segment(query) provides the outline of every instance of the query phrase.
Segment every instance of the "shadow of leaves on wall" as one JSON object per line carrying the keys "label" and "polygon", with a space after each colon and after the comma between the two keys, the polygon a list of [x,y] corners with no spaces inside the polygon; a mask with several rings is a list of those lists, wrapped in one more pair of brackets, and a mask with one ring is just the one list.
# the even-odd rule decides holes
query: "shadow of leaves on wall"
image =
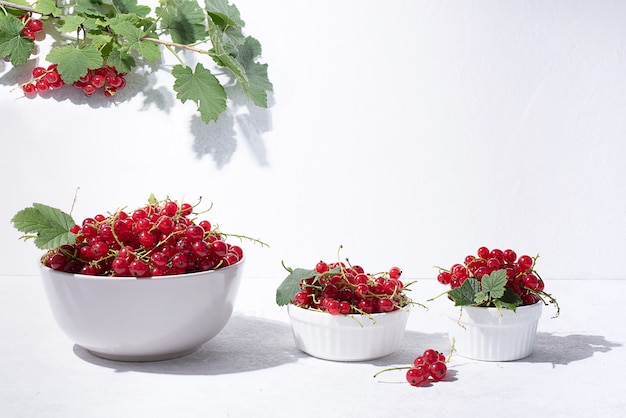
{"label": "shadow of leaves on wall", "polygon": [[[226,87],[228,98],[228,108],[217,120],[206,123],[201,120],[198,113],[191,116],[189,124],[189,131],[193,137],[193,150],[199,160],[210,154],[217,167],[221,169],[230,162],[237,149],[237,138],[240,137],[249,146],[253,156],[260,166],[268,166],[266,147],[264,143],[263,134],[270,131],[272,123],[270,110],[274,103],[272,93],[268,97],[268,108],[262,108],[253,104],[238,85],[231,84]],[[15,90],[10,90],[16,99],[68,101],[77,105],[85,105],[94,109],[115,107],[139,95],[143,100],[140,111],[150,111],[155,108],[169,115],[173,107],[180,104],[172,87],[158,86],[156,73],[166,71],[159,62],[149,66],[139,66],[126,76],[126,86],[112,98],[106,97],[99,92],[89,98],[80,89],[69,86],[53,91],[39,92],[36,97],[28,98],[24,97],[19,85],[27,81],[33,69],[38,65],[36,58],[19,67],[13,67],[6,71],[7,64],[0,61],[0,85],[15,86]],[[188,102],[190,106],[195,104]]]}
{"label": "shadow of leaves on wall", "polygon": [[193,149],[199,160],[210,154],[219,169],[230,161],[237,148],[237,133],[247,143],[258,164],[262,166],[268,165],[266,148],[263,139],[263,134],[270,131],[272,126],[271,113],[274,97],[271,93],[268,97],[268,108],[262,108],[253,104],[241,90],[238,86],[227,87],[227,93],[230,100],[229,106],[216,122],[204,123],[198,115],[193,115],[191,123],[191,131],[194,137]]}

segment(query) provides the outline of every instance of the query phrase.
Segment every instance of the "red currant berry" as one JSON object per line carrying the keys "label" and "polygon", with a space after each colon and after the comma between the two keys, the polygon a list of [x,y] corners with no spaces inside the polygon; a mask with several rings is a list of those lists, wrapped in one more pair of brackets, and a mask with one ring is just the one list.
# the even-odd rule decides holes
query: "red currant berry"
{"label": "red currant berry", "polygon": [[505,249],[503,253],[503,257],[506,263],[513,263],[516,261],[517,257],[517,255],[515,251],[511,249]]}
{"label": "red currant berry", "polygon": [[42,76],[47,73],[46,69],[40,66],[36,66],[32,71],[32,75],[33,77],[38,78]]}
{"label": "red currant berry", "polygon": [[225,242],[221,240],[217,240],[211,243],[211,252],[216,256],[221,258],[226,256],[228,252],[228,248]]}
{"label": "red currant berry", "polygon": [[146,277],[150,271],[148,264],[141,260],[137,259],[131,261],[128,267],[129,271],[132,276],[139,277]]}
{"label": "red currant berry", "polygon": [[446,271],[442,271],[437,275],[437,279],[441,284],[448,285],[451,283],[452,279],[452,275],[450,272]]}
{"label": "red currant berry", "polygon": [[526,272],[530,270],[532,268],[533,264],[533,260],[530,256],[526,255],[521,255],[523,256],[520,256],[517,262],[518,266],[520,267],[521,271]]}
{"label": "red currant berry", "polygon": [[301,306],[305,306],[309,304],[310,298],[309,293],[305,291],[300,291],[295,294],[294,299],[296,305]]}
{"label": "red currant berry", "polygon": [[94,75],[91,79],[91,84],[97,89],[101,88],[105,85],[106,79],[101,75]]}
{"label": "red currant berry", "polygon": [[44,79],[38,79],[35,84],[36,90],[43,92],[49,90],[49,83]]}
{"label": "red currant berry", "polygon": [[477,251],[477,253],[478,257],[484,259],[488,259],[490,255],[490,250],[486,247],[480,247]]}
{"label": "red currant berry", "polygon": [[443,361],[437,360],[429,365],[429,374],[432,379],[436,381],[439,381],[445,378],[447,373],[447,366]]}
{"label": "red currant berry", "polygon": [[92,84],[85,84],[82,88],[83,91],[87,96],[91,96],[95,93],[96,89]]}
{"label": "red currant berry", "polygon": [[37,33],[43,30],[43,23],[41,20],[37,19],[31,19],[27,22],[26,27],[27,29],[34,33]]}
{"label": "red currant berry", "polygon": [[537,276],[531,273],[529,273],[523,276],[523,285],[527,288],[531,289],[532,290],[538,290],[539,284],[539,280]]}
{"label": "red currant berry", "polygon": [[429,376],[429,372],[426,366],[421,365],[416,367],[413,367],[407,370],[406,375],[406,380],[413,386],[418,386],[427,380]]}
{"label": "red currant berry", "polygon": [[32,40],[33,41],[37,40],[36,39],[36,34],[29,30],[26,27],[22,29],[22,36],[24,36],[24,37]]}
{"label": "red currant berry", "polygon": [[439,360],[439,354],[436,350],[432,349],[426,349],[422,355],[423,358],[426,364],[431,364]]}
{"label": "red currant berry", "polygon": [[389,277],[393,279],[399,279],[402,273],[402,271],[399,267],[395,266],[389,270]]}
{"label": "red currant berry", "polygon": [[390,312],[394,310],[394,305],[392,300],[386,297],[385,297],[378,300],[378,310],[381,312]]}
{"label": "red currant berry", "polygon": [[22,85],[22,89],[25,94],[28,95],[32,95],[36,93],[36,88],[34,84],[32,83],[29,83]]}
{"label": "red currant berry", "polygon": [[328,271],[329,271],[329,267],[327,263],[322,261],[320,261],[316,264],[315,269],[319,274],[322,274]]}

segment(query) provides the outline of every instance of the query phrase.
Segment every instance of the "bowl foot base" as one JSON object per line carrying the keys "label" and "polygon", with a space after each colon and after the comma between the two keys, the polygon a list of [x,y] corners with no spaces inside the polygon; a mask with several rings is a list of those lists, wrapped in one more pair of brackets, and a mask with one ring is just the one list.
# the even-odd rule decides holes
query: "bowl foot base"
{"label": "bowl foot base", "polygon": [[200,347],[194,347],[194,348],[172,353],[168,353],[145,355],[130,355],[99,352],[91,349],[85,348],[89,353],[97,357],[109,360],[125,362],[149,362],[169,360],[182,357],[190,354],[196,351]]}

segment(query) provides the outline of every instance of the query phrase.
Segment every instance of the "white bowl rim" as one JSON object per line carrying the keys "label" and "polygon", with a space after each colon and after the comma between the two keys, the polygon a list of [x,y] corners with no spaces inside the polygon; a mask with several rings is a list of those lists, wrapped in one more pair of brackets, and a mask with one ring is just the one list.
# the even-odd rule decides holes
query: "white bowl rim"
{"label": "white bowl rim", "polygon": [[213,274],[236,267],[242,264],[245,259],[244,255],[237,263],[217,269],[212,269],[187,273],[173,275],[151,276],[144,277],[124,276],[87,275],[78,273],[70,273],[52,269],[39,262],[40,267],[44,270],[48,270],[51,272],[69,276],[79,279],[101,281],[101,280],[110,281],[152,281],[156,280],[160,281],[173,280],[179,280],[182,278],[186,278],[209,274]]}
{"label": "white bowl rim", "polygon": [[369,314],[354,313],[333,315],[325,311],[320,310],[316,309],[304,308],[296,305],[292,303],[288,303],[288,309],[292,308],[297,309],[308,312],[312,314],[321,314],[326,315],[332,317],[350,317],[352,316],[357,317],[374,318],[396,313],[400,311],[404,311],[406,312],[411,310],[411,305],[410,303],[402,307],[389,312],[381,312]]}
{"label": "white bowl rim", "polygon": [[534,308],[539,304],[543,305],[544,304],[541,300],[529,305],[521,305],[517,306],[515,311],[504,307],[500,308],[496,307],[491,307],[468,305],[453,306],[454,308],[463,309],[485,309],[490,310],[509,311],[514,314],[519,310],[525,310]]}

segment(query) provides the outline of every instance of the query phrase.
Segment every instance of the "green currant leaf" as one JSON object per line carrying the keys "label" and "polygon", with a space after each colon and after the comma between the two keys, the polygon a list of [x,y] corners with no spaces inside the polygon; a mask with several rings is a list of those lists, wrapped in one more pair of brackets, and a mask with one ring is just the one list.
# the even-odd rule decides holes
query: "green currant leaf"
{"label": "green currant leaf", "polygon": [[205,8],[208,14],[214,22],[223,28],[230,27],[242,28],[245,26],[245,22],[241,19],[239,11],[235,5],[229,5],[227,0],[205,0]]}
{"label": "green currant leaf", "polygon": [[486,293],[482,291],[475,293],[474,299],[474,303],[479,306],[485,304],[485,305],[489,303],[489,295]]}
{"label": "green currant leaf", "polygon": [[283,306],[289,304],[294,300],[295,294],[301,290],[300,284],[302,280],[316,276],[318,274],[315,270],[296,268],[286,277],[276,290],[276,302],[278,306]]}
{"label": "green currant leaf", "polygon": [[42,15],[51,15],[57,17],[61,16],[63,12],[57,5],[56,0],[37,0],[34,5],[35,10]]}
{"label": "green currant leaf", "polygon": [[510,288],[507,288],[504,293],[503,296],[495,300],[494,303],[496,307],[509,309],[515,311],[517,306],[519,306],[522,304],[522,300],[520,296]]}
{"label": "green currant leaf", "polygon": [[252,100],[254,104],[260,107],[267,108],[268,104],[267,96],[267,92],[273,90],[273,86],[269,79],[267,67],[268,68],[267,64],[262,64],[255,62],[255,58],[261,54],[261,46],[258,40],[251,37],[247,37],[244,43],[238,51],[237,59],[243,66],[246,72],[248,84],[244,90],[248,96]]}
{"label": "green currant leaf", "polygon": [[74,7],[74,11],[79,14],[81,13],[91,17],[99,17],[103,18],[107,16],[107,13],[112,10],[112,6],[110,4],[106,5],[100,0],[76,0]]}
{"label": "green currant leaf", "polygon": [[147,16],[151,11],[150,7],[143,5],[138,5],[136,0],[113,0],[112,3],[121,13],[131,13],[143,17]]}
{"label": "green currant leaf", "polygon": [[24,27],[22,22],[13,15],[6,15],[0,12],[0,57],[8,57],[12,65],[17,65],[26,64],[35,45],[32,40],[21,36],[21,31]]}
{"label": "green currant leaf", "polygon": [[491,299],[498,299],[502,297],[504,293],[506,287],[507,281],[507,277],[506,270],[502,269],[501,270],[497,270],[488,275],[483,276],[482,281],[481,279],[482,290],[484,293],[488,293]]}
{"label": "green currant leaf", "polygon": [[87,35],[86,33],[86,38],[90,40],[92,45],[97,48],[100,49],[112,43],[114,39],[111,35],[103,34],[99,34],[93,35],[88,33]]}
{"label": "green currant leaf", "polygon": [[91,69],[96,69],[101,67],[103,63],[103,59],[101,54],[97,48],[92,45],[87,45],[81,48],[70,45],[53,48],[46,57],[47,61],[58,65],[57,69],[66,84],[72,84],[87,73]]}
{"label": "green currant leaf", "polygon": [[226,93],[219,81],[213,74],[199,63],[196,64],[195,73],[189,66],[175,65],[172,69],[172,74],[175,78],[174,89],[177,93],[176,97],[184,104],[188,99],[194,101],[197,105],[202,120],[206,123],[212,120],[216,121],[219,117],[226,109],[227,104],[226,99]]}
{"label": "green currant leaf", "polygon": [[57,31],[64,33],[72,33],[76,32],[79,27],[85,22],[85,18],[78,16],[72,15],[68,15],[59,20],[59,24],[57,27]]}
{"label": "green currant leaf", "polygon": [[460,306],[475,305],[475,296],[480,290],[480,282],[473,278],[469,278],[464,281],[462,285],[448,291],[448,295],[452,298],[456,306]]}
{"label": "green currant leaf", "polygon": [[51,249],[64,244],[73,244],[76,238],[74,234],[69,231],[75,223],[70,215],[58,209],[45,205],[33,202],[33,206],[23,209],[13,216],[11,221],[16,229],[21,232],[35,235],[27,235],[22,238],[34,238],[36,246],[41,249]]}
{"label": "green currant leaf", "polygon": [[234,57],[236,54],[233,49],[234,48],[231,44],[228,52],[222,40],[222,34],[218,26],[210,18],[208,21],[209,35],[213,48],[209,51],[209,55],[213,58],[216,63],[229,69],[233,74],[241,85],[247,86],[248,80],[243,67]]}
{"label": "green currant leaf", "polygon": [[130,55],[117,49],[113,49],[107,58],[107,64],[115,67],[120,72],[129,72],[136,64],[134,58]]}
{"label": "green currant leaf", "polygon": [[[161,18],[161,28],[168,30],[174,42],[186,45],[192,44],[200,40],[204,40],[207,36],[206,25],[206,12],[198,5],[197,0],[175,0],[168,3],[168,8],[162,9]],[[157,10],[158,15],[160,10]]]}
{"label": "green currant leaf", "polygon": [[125,38],[124,44],[129,54],[135,51],[144,58],[151,62],[155,62],[160,57],[161,53],[159,46],[155,43],[142,40],[144,33],[143,31],[135,26],[127,19],[111,19],[110,26],[113,31]]}

